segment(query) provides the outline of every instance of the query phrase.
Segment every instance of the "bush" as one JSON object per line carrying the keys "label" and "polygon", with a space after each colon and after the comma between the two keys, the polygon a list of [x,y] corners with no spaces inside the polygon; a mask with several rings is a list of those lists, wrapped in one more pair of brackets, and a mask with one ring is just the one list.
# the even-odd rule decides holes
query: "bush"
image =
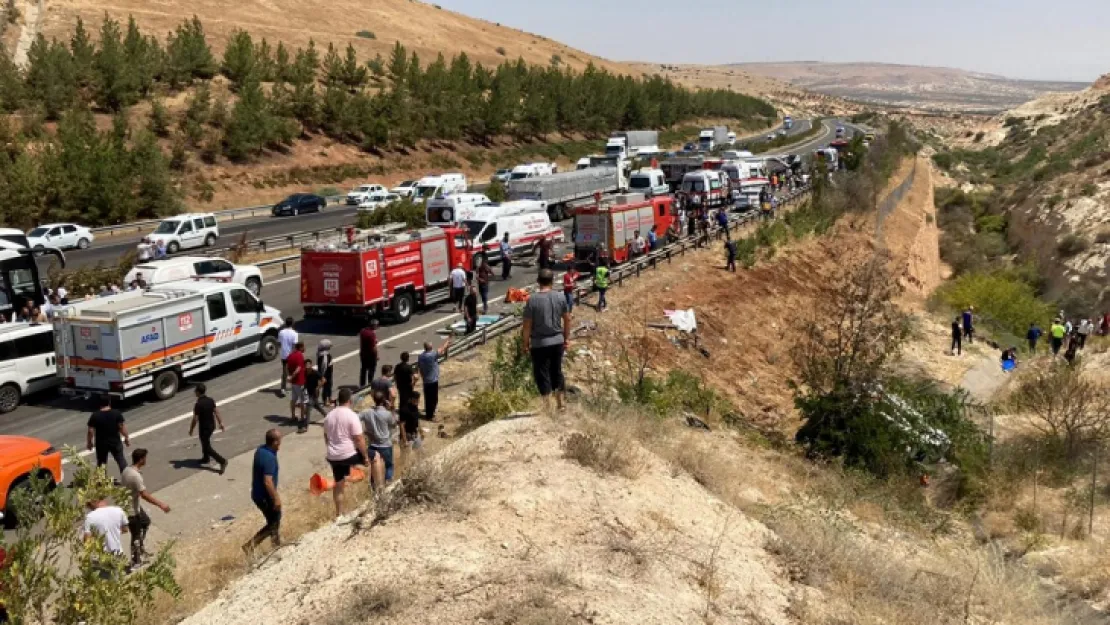
{"label": "bush", "polygon": [[404,223],[408,228],[413,229],[427,227],[426,214],[423,205],[415,203],[411,198],[401,198],[403,199],[378,208],[371,212],[360,212],[356,219],[356,228],[372,228],[394,223]]}
{"label": "bush", "polygon": [[599,432],[582,433],[574,432],[564,437],[560,442],[565,458],[575,461],[582,466],[604,474],[616,474],[631,479],[637,478],[644,468],[643,461],[631,439],[613,436],[609,433]]}
{"label": "bush", "polygon": [[1084,237],[1074,233],[1069,233],[1062,238],[1058,243],[1056,249],[1059,254],[1062,258],[1069,258],[1077,255],[1087,250],[1091,243]]}
{"label": "bush", "polygon": [[504,202],[507,198],[507,193],[504,184],[499,180],[493,180],[488,187],[485,194],[491,201],[498,202]]}
{"label": "bush", "polygon": [[984,131],[980,131],[975,134],[973,141],[977,143],[981,142],[985,135]]}
{"label": "bush", "polygon": [[953,311],[972,305],[987,324],[1016,337],[1023,337],[1030,322],[1046,323],[1053,317],[1053,307],[1036,296],[1034,286],[1011,273],[997,271],[989,273],[972,272],[961,275],[937,289],[935,297]]}
{"label": "bush", "polygon": [[1086,197],[1090,197],[1096,194],[1098,190],[1098,188],[1096,184],[1089,182],[1083,185],[1080,190],[1080,195]]}
{"label": "bush", "polygon": [[495,49],[496,53],[502,56],[506,56],[507,53],[504,47],[498,47]]}
{"label": "bush", "polygon": [[471,430],[525,408],[538,392],[534,383],[530,356],[523,351],[523,337],[517,332],[510,337],[500,337],[495,344],[493,359],[490,364],[491,376],[489,386],[473,393],[466,401],[466,413],[462,420],[463,430]]}
{"label": "bush", "polygon": [[950,152],[941,152],[933,155],[932,159],[937,166],[943,170],[948,171],[950,170],[955,162],[955,157]]}
{"label": "bush", "polygon": [[376,39],[376,36],[374,32],[367,30],[361,30],[356,33],[357,37],[368,39]]}

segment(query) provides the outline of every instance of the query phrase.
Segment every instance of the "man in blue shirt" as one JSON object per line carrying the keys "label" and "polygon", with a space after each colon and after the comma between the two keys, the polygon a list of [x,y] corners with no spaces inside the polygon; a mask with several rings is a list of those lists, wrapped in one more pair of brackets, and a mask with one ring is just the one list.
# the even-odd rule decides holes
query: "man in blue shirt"
{"label": "man in blue shirt", "polygon": [[266,431],[265,444],[256,449],[253,461],[251,495],[252,500],[262,513],[266,521],[266,525],[254,535],[252,539],[241,547],[248,556],[269,536],[274,547],[280,546],[280,537],[279,533],[282,510],[281,500],[277,490],[279,467],[277,454],[281,444],[282,434],[277,428]]}
{"label": "man in blue shirt", "polygon": [[423,388],[425,403],[425,418],[430,421],[435,421],[435,412],[438,404],[439,380],[439,369],[438,358],[446,354],[450,341],[450,336],[440,349],[436,350],[429,341],[424,343],[424,351],[418,356],[417,363],[423,383]]}
{"label": "man in blue shirt", "polygon": [[962,321],[964,338],[966,338],[969,344],[973,342],[973,335],[974,331],[973,326],[973,307],[969,305],[962,313]]}

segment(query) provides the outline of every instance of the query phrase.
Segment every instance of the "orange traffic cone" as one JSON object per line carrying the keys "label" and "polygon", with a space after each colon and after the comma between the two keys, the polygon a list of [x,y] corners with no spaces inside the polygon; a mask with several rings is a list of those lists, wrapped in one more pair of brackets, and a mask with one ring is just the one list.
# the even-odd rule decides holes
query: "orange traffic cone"
{"label": "orange traffic cone", "polygon": [[[312,495],[317,496],[334,488],[334,481],[318,473],[312,475],[310,479],[309,490]],[[366,476],[365,472],[360,468],[353,466],[345,482],[358,482],[363,480]]]}

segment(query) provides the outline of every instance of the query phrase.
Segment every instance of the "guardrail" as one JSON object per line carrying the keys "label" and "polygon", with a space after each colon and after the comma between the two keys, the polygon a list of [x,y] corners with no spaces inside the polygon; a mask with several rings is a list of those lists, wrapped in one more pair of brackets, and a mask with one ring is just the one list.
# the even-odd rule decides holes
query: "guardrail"
{"label": "guardrail", "polygon": [[[248,217],[253,217],[265,214],[271,214],[274,203],[269,204],[211,212],[219,219],[225,221]],[[91,228],[90,231],[96,234],[105,233],[110,236],[118,232],[132,231],[139,233],[159,224],[163,219],[153,219],[116,225]],[[325,196],[329,205],[342,203],[346,196]]]}

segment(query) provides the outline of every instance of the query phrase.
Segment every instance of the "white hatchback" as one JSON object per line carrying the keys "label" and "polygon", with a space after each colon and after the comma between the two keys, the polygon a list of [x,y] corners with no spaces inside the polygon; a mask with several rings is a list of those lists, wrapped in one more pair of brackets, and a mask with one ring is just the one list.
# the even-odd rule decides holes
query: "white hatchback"
{"label": "white hatchback", "polygon": [[45,324],[9,323],[0,325],[0,415],[15,410],[26,395],[46,390],[60,384],[61,380],[57,374],[53,326]]}
{"label": "white hatchback", "polygon": [[141,277],[148,287],[169,282],[199,278],[214,278],[243,285],[257,297],[260,293],[264,284],[261,271],[256,265],[238,265],[221,258],[190,256],[182,256],[169,259],[148,261],[133,267],[124,278],[124,284],[129,285]]}
{"label": "white hatchback", "polygon": [[35,248],[74,249],[87,249],[95,239],[94,234],[86,227],[70,223],[60,223],[58,224],[48,224],[36,227],[28,232],[27,236],[30,247]]}

